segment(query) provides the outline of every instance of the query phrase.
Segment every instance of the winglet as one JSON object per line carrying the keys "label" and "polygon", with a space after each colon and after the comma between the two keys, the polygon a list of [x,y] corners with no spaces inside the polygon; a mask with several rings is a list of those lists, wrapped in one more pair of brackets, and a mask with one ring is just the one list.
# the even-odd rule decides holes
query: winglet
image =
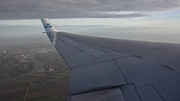
{"label": "winglet", "polygon": [[47,33],[47,35],[49,38],[53,45],[55,45],[56,41],[56,33],[60,31],[58,30],[56,30],[56,29],[53,25],[48,19],[49,18],[45,18],[41,19],[43,25],[46,32],[42,32],[44,33]]}
{"label": "winglet", "polygon": [[46,33],[49,32],[59,32],[59,30],[57,30],[49,20],[48,18],[44,18],[42,19],[41,20],[43,25],[46,32]]}

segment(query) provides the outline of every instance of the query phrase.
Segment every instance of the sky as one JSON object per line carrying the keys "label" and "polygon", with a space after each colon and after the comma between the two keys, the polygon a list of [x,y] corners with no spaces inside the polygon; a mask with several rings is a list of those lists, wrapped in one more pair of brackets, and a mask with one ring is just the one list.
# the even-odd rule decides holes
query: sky
{"label": "sky", "polygon": [[0,3],[0,40],[21,39],[25,38],[43,40],[47,40],[45,35],[41,34],[44,30],[41,23],[39,19],[42,18],[49,18],[58,30],[72,33],[86,35],[103,37],[107,37],[123,39],[139,40],[148,41],[168,42],[175,43],[180,43],[180,0],[1,0]]}

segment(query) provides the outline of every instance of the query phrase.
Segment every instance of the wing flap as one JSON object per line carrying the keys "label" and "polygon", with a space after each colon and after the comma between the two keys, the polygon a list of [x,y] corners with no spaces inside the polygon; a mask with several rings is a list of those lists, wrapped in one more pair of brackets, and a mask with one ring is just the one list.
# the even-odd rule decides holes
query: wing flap
{"label": "wing flap", "polygon": [[128,85],[126,85],[121,87],[121,89],[124,95],[124,97],[126,100],[127,101],[142,101],[136,90],[135,86],[132,84]]}
{"label": "wing flap", "polygon": [[70,94],[77,94],[87,92],[96,91],[98,90],[110,88],[119,86],[127,84],[122,74],[118,68],[114,61],[107,61],[109,62],[105,62],[92,65],[81,67],[76,68],[72,69],[70,80],[69,93]]}
{"label": "wing flap", "polygon": [[79,100],[84,101],[126,101],[120,88],[112,88],[114,89],[109,89],[97,91],[87,93],[75,95],[73,95],[70,97],[70,101],[81,101]]}
{"label": "wing flap", "polygon": [[154,88],[152,85],[147,85],[149,86],[145,86],[137,89],[138,94],[140,95],[142,100],[145,101],[165,101],[160,95]]}

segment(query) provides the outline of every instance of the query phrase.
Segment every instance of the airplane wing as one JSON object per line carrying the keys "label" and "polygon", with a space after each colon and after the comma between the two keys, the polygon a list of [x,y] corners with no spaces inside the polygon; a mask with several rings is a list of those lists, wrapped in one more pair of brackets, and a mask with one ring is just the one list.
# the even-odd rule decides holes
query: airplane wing
{"label": "airplane wing", "polygon": [[58,32],[47,18],[41,19],[47,34],[50,40],[59,53],[71,69],[71,72],[69,88],[69,101],[180,101],[180,44],[171,44],[159,43],[145,42],[124,40],[114,39],[95,37],[91,37],[78,35],[62,32]]}

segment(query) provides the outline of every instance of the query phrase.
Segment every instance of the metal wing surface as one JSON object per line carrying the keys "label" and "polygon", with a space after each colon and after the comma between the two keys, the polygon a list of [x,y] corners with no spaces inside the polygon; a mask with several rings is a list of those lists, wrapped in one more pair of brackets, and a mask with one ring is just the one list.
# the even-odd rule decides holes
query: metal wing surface
{"label": "metal wing surface", "polygon": [[124,40],[93,37],[84,36],[72,34],[61,32],[57,32],[55,28],[49,23],[48,19],[42,19],[43,24],[46,28],[48,22],[48,26],[52,26],[53,30],[46,30],[48,36],[56,49],[66,62],[71,69],[71,73],[69,89],[69,101],[180,101],[180,67],[180,54],[180,45],[176,44],[155,43]]}

